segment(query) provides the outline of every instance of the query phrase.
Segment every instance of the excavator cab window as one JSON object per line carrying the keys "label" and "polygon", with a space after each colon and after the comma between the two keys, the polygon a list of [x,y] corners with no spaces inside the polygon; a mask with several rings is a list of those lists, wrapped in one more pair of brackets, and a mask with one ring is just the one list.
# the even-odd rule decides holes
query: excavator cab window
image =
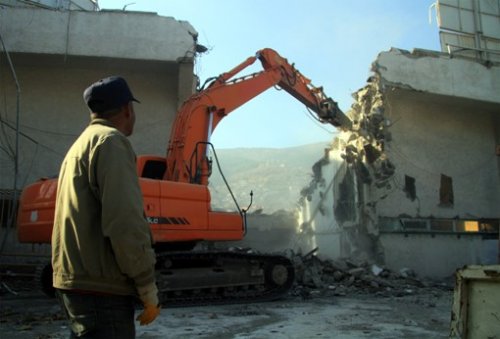
{"label": "excavator cab window", "polygon": [[162,179],[166,170],[166,163],[163,159],[163,161],[159,160],[147,160],[143,168],[141,175],[141,177],[145,178],[154,179]]}

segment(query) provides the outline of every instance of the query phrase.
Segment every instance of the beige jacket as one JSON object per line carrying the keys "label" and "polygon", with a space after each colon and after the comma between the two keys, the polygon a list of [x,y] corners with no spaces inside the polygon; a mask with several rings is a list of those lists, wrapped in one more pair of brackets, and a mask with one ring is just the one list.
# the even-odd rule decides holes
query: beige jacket
{"label": "beige jacket", "polygon": [[136,288],[155,282],[154,272],[155,256],[151,244],[152,240],[149,226],[144,217],[142,197],[135,166],[135,154],[128,139],[120,132],[101,119],[95,119],[91,123],[71,147],[62,164],[59,176],[52,241],[53,284],[55,288],[84,290],[123,295],[136,294]]}

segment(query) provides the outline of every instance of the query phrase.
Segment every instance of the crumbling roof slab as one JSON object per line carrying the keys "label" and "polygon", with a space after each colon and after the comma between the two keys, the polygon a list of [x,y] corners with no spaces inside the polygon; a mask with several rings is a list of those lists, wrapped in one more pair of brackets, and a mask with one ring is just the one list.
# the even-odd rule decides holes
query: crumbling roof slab
{"label": "crumbling roof slab", "polygon": [[408,51],[394,48],[389,51],[380,53],[372,66],[372,70],[377,74],[382,85],[449,96],[496,103],[500,103],[500,65],[486,65],[466,58],[452,57],[444,53],[420,50]]}

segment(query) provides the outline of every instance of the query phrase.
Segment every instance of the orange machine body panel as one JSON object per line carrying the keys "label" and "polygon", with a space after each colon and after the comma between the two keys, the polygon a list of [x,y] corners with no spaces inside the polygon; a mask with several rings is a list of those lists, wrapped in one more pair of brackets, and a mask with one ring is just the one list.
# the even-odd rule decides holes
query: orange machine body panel
{"label": "orange machine body panel", "polygon": [[53,223],[55,203],[55,199],[57,188],[57,179],[42,179],[33,184],[28,186],[23,189],[20,199],[20,205],[17,218],[17,223],[18,241],[25,243],[50,243]]}
{"label": "orange machine body panel", "polygon": [[[237,212],[226,212],[212,211],[210,207],[210,194],[207,186],[186,183],[144,178],[140,177],[140,186],[143,194],[144,210],[152,231],[153,238],[156,243],[173,242],[193,242],[205,240],[215,241],[236,240],[241,240],[244,235],[243,217]],[[57,188],[57,179],[44,179],[26,187],[23,191],[20,200],[20,209],[18,213],[18,238],[21,243],[50,243],[53,223],[55,203]],[[138,160],[138,172],[142,174],[144,165],[150,160],[166,162],[164,158],[142,156]]]}
{"label": "orange machine body panel", "polygon": [[143,193],[146,216],[150,224],[155,242],[199,241],[204,240],[214,241],[241,240],[244,235],[243,217],[237,212],[212,211],[210,207],[210,193],[207,186],[178,182],[159,180],[141,179],[140,182]]}

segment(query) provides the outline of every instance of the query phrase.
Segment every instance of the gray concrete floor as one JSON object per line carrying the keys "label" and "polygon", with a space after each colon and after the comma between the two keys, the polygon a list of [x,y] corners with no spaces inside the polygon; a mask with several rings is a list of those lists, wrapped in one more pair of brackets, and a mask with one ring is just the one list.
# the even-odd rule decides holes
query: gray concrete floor
{"label": "gray concrete floor", "polygon": [[[401,296],[385,296],[356,294],[344,296],[327,296],[313,295],[305,300],[299,297],[290,297],[273,302],[238,305],[210,306],[163,309],[159,318],[149,326],[137,326],[137,338],[184,338],[221,339],[340,338],[448,338],[452,296],[452,291],[430,288]],[[57,338],[67,338],[69,330],[56,301],[38,293],[24,292],[16,296],[8,293],[0,296],[0,337],[21,339],[34,338],[42,339]]]}

